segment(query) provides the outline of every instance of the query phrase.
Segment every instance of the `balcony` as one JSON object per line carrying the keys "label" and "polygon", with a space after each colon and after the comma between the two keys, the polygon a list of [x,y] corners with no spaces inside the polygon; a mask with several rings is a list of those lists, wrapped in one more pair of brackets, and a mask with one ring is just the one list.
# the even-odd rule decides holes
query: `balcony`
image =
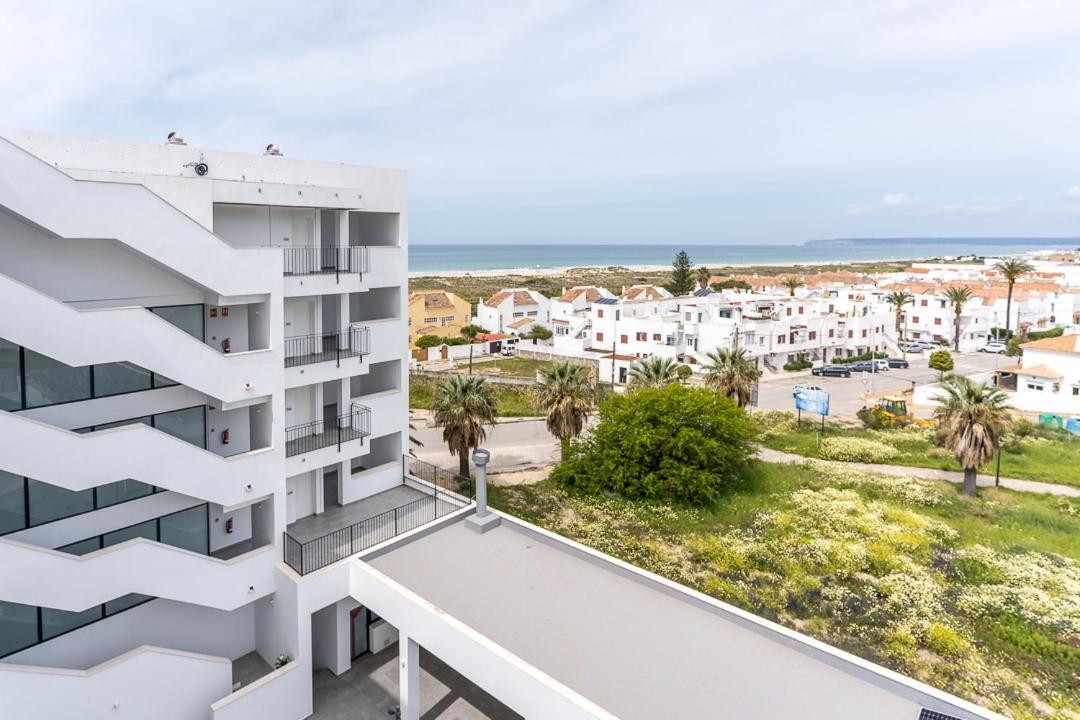
{"label": "balcony", "polygon": [[370,353],[370,335],[368,327],[352,327],[347,330],[335,333],[298,336],[285,339],[285,367],[287,368],[333,361],[339,366],[342,358],[362,357]]}
{"label": "balcony", "polygon": [[333,418],[311,422],[296,426],[286,428],[286,457],[291,457],[336,445],[339,451],[343,443],[368,437],[371,433],[371,412],[369,408],[354,403],[350,412]]}
{"label": "balcony", "polygon": [[405,457],[402,484],[358,501],[298,520],[290,525],[284,535],[284,561],[297,573],[305,575],[436,520],[469,504],[473,493],[472,480],[413,458]]}
{"label": "balcony", "polygon": [[366,246],[327,247],[317,246],[284,248],[284,276],[334,275],[338,277],[342,274],[362,274],[368,271],[370,254]]}

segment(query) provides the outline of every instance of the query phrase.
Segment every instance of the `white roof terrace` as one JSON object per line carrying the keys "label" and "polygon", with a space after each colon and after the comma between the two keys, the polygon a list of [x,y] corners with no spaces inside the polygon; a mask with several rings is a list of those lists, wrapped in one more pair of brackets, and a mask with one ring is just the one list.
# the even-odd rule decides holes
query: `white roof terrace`
{"label": "white roof terrace", "polygon": [[[453,625],[476,646],[486,646],[491,654],[471,668],[456,668],[516,710],[538,718],[536,707],[526,708],[499,688],[515,688],[495,666],[502,662],[516,663],[515,680],[540,678],[532,695],[550,692],[553,687],[573,698],[584,712],[574,717],[617,717],[629,720],[664,718],[761,718],[917,720],[923,708],[966,720],[1001,716],[538,528],[504,515],[500,526],[482,535],[467,528],[459,517],[358,560],[351,579],[354,597],[382,595],[382,585],[410,597],[415,606],[425,608],[432,620]],[[401,629],[424,646],[426,627],[417,634]],[[443,642],[446,634],[432,631],[431,642]],[[431,652],[451,652],[450,644]]]}

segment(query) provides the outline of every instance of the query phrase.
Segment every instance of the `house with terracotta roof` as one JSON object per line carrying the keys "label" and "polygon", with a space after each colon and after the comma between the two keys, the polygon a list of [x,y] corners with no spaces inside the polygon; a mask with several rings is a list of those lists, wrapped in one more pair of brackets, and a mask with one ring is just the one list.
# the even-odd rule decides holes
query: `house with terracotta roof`
{"label": "house with terracotta roof", "polygon": [[997,372],[999,386],[1014,391],[1010,403],[1017,409],[1032,412],[1049,412],[1071,415],[1080,415],[1080,333],[1080,328],[1073,326],[1065,335],[1037,340],[1022,345],[1023,355],[1018,363],[999,368]]}
{"label": "house with terracotta roof", "polygon": [[510,332],[524,335],[534,324],[549,328],[551,301],[539,292],[524,288],[512,288],[501,290],[479,304],[477,311],[477,323],[491,332]]}
{"label": "house with terracotta roof", "polygon": [[590,310],[595,302],[602,299],[615,299],[615,295],[605,288],[594,286],[577,286],[568,289],[564,287],[561,295],[551,300],[551,328],[553,332],[553,343],[555,347],[580,351],[589,346],[591,334]]}
{"label": "house with terracotta roof", "polygon": [[471,316],[471,304],[454,293],[440,290],[410,292],[408,296],[408,341],[410,347],[415,347],[415,340],[422,335],[433,334],[442,337],[458,337],[461,328],[469,324]]}

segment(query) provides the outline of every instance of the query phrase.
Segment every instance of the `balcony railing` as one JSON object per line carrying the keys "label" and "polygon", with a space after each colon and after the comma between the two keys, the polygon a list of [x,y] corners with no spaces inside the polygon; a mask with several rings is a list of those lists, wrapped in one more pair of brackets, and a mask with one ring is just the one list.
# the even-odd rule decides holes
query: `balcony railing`
{"label": "balcony railing", "polygon": [[361,357],[369,353],[369,327],[353,327],[345,331],[327,334],[315,334],[285,338],[285,368],[331,361],[336,361],[339,367],[342,358]]}
{"label": "balcony railing", "polygon": [[289,276],[333,274],[339,278],[341,273],[357,273],[361,275],[369,269],[369,254],[367,246],[328,247],[310,246],[283,248],[284,256],[284,275]]}
{"label": "balcony railing", "polygon": [[413,458],[406,458],[407,472],[428,485],[431,494],[302,543],[288,533],[284,532],[284,560],[293,570],[302,575],[315,571],[424,525],[468,505],[472,497],[472,480]]}
{"label": "balcony railing", "polygon": [[289,457],[336,445],[339,451],[342,443],[371,436],[370,408],[354,403],[350,412],[332,419],[316,421],[286,428],[286,456]]}

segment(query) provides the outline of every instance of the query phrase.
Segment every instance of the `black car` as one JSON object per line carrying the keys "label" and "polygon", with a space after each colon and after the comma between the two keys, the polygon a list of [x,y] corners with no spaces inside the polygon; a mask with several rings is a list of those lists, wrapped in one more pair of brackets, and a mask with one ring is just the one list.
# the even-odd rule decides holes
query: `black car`
{"label": "black car", "polygon": [[908,368],[910,363],[906,360],[901,358],[888,358],[887,361],[890,368]]}
{"label": "black car", "polygon": [[848,367],[840,365],[830,365],[823,367],[814,367],[811,371],[812,375],[819,376],[842,377],[851,377],[851,371]]}

